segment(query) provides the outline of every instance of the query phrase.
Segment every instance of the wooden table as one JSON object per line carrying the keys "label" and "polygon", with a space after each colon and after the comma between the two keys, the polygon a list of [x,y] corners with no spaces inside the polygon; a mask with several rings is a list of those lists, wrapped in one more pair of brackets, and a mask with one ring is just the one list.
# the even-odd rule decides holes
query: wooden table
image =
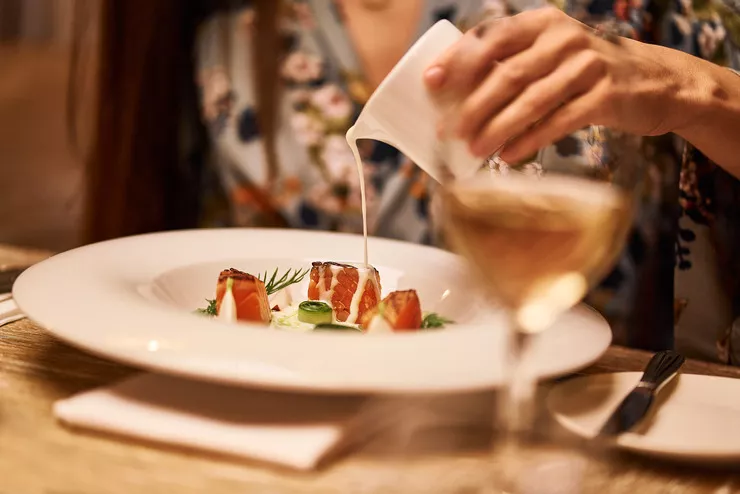
{"label": "wooden table", "polygon": [[[439,453],[407,459],[401,463],[362,452],[335,463],[316,473],[295,473],[256,464],[71,431],[57,424],[51,414],[51,405],[55,400],[108,383],[132,374],[136,370],[86,354],[59,341],[32,323],[24,320],[0,328],[0,494],[205,493],[318,493],[325,494],[384,493],[475,493],[465,487],[492,472],[490,457],[483,451]],[[591,466],[581,493],[619,493],[632,494],[673,493],[704,493],[727,494],[740,492],[740,472],[659,463],[650,459],[616,453]],[[583,372],[588,373],[642,370],[650,354],[613,346],[601,360]],[[684,370],[689,373],[740,377],[740,369],[689,360]],[[23,251],[0,246],[0,264],[22,264],[44,258],[44,253]]]}

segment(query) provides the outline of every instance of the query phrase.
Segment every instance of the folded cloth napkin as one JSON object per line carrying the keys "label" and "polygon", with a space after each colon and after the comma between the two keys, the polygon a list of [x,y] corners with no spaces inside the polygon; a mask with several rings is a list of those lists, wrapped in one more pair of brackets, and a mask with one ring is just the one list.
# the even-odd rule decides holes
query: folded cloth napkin
{"label": "folded cloth napkin", "polygon": [[[363,444],[369,444],[384,434],[394,433],[405,441],[416,431],[447,429],[485,423],[490,415],[490,406],[481,406],[480,398],[461,400],[450,397],[411,398],[330,396],[284,393],[242,388],[236,388],[160,375],[144,373],[110,386],[96,389],[54,403],[54,413],[58,419],[71,426],[190,449],[196,449],[270,463],[301,470],[313,469],[336,455]],[[383,438],[380,442],[388,446],[389,442]]]}
{"label": "folded cloth napkin", "polygon": [[10,293],[0,294],[0,327],[24,318],[25,316],[18,308]]}

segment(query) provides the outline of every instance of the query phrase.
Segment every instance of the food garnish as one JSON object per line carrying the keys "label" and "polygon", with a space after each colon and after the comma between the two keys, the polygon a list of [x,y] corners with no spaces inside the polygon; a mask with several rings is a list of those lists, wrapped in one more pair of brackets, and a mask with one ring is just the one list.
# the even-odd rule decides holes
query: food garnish
{"label": "food garnish", "polygon": [[299,304],[298,313],[298,320],[302,322],[316,325],[323,324],[328,324],[332,323],[332,318],[333,312],[331,306],[322,301],[304,301]]}
{"label": "food garnish", "polygon": [[268,296],[273,294],[286,287],[301,282],[309,271],[309,269],[303,270],[297,269],[295,270],[289,269],[279,278],[277,278],[278,273],[278,269],[277,267],[268,281],[268,273],[267,271],[262,275],[258,279],[264,283]]}
{"label": "food garnish", "polygon": [[421,324],[421,329],[435,329],[442,328],[448,324],[454,324],[454,321],[448,319],[437,314],[438,313],[427,313],[424,317]]}
{"label": "food garnish", "polygon": [[354,326],[347,325],[334,323],[322,323],[315,326],[314,330],[333,330],[352,331],[361,332],[363,331]]}
{"label": "food garnish", "polygon": [[197,313],[212,316],[217,316],[216,303],[216,299],[205,299],[208,305],[204,308],[200,308],[196,310]]}
{"label": "food garnish", "polygon": [[[226,322],[239,321],[263,323],[278,328],[309,331],[314,330],[347,331],[363,333],[388,333],[442,328],[454,322],[436,313],[422,313],[420,301],[415,289],[393,291],[381,300],[380,293],[380,279],[378,271],[371,266],[325,262],[313,262],[310,269],[290,269],[281,273],[279,269],[256,276],[231,268],[221,272],[218,279],[215,299],[206,299],[207,306],[196,310],[200,314],[217,317]],[[308,300],[294,304],[294,291],[282,289],[302,281],[309,272]]]}

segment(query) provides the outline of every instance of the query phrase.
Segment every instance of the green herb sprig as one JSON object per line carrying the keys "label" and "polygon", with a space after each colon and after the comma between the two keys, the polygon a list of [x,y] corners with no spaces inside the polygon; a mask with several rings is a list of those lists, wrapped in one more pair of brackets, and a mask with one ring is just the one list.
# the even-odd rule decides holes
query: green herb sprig
{"label": "green herb sprig", "polygon": [[301,282],[311,269],[309,268],[304,270],[298,269],[294,270],[290,269],[278,279],[278,271],[277,267],[268,281],[268,271],[258,277],[265,285],[268,296],[271,295],[288,286]]}
{"label": "green herb sprig", "polygon": [[422,320],[421,329],[434,329],[443,328],[445,325],[454,323],[455,322],[444,317],[443,317],[436,313],[427,313]]}
{"label": "green herb sprig", "polygon": [[196,310],[197,313],[212,316],[217,316],[216,303],[216,299],[205,299],[208,304],[205,308],[200,308]]}
{"label": "green herb sprig", "polygon": [[343,324],[329,323],[323,323],[315,325],[314,331],[322,331],[326,330],[333,331],[344,331],[357,332],[362,333],[362,330],[356,327],[348,325]]}

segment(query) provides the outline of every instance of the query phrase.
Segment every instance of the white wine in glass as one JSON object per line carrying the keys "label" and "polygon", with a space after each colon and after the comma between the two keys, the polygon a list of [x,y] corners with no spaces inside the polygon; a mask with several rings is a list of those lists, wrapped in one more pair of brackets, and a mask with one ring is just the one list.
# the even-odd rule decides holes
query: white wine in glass
{"label": "white wine in glass", "polygon": [[484,289],[499,303],[509,310],[518,330],[535,333],[548,327],[558,315],[578,302],[593,282],[607,273],[619,252],[630,226],[632,216],[631,197],[611,183],[559,175],[535,177],[515,172],[499,177],[483,171],[472,179],[456,183],[445,190],[445,228],[452,246],[471,262]]}
{"label": "white wine in glass", "polygon": [[[489,299],[507,312],[510,332],[509,379],[500,400],[499,419],[505,430],[502,443],[508,454],[524,456],[522,445],[533,431],[534,405],[537,377],[526,355],[536,335],[550,327],[558,316],[578,303],[592,286],[607,275],[623,249],[633,218],[633,206],[643,160],[638,139],[611,133],[606,129],[592,129],[591,133],[600,136],[599,148],[603,157],[590,163],[575,159],[570,162],[562,160],[551,166],[541,161],[535,167],[515,168],[506,166],[498,169],[483,170],[471,178],[448,182],[441,189],[443,227],[448,244],[468,260],[480,288]],[[504,479],[506,492],[516,493],[510,479]],[[518,458],[514,463],[521,463],[528,458]]]}

